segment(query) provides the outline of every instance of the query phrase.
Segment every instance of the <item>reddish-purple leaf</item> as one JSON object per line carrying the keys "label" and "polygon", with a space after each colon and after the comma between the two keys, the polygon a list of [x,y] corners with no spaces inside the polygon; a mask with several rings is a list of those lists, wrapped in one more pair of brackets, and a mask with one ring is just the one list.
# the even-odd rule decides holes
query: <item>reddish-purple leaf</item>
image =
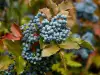
{"label": "reddish-purple leaf", "polygon": [[21,31],[19,26],[15,24],[12,24],[11,29],[11,31],[15,37],[20,37],[21,39],[22,36]]}
{"label": "reddish-purple leaf", "polygon": [[20,40],[22,37],[21,31],[18,25],[14,24],[12,24],[11,29],[11,33],[9,33],[5,34],[2,38],[4,39],[13,40]]}
{"label": "reddish-purple leaf", "polygon": [[2,37],[3,39],[14,40],[20,40],[20,37],[15,37],[12,33],[8,33],[6,34]]}

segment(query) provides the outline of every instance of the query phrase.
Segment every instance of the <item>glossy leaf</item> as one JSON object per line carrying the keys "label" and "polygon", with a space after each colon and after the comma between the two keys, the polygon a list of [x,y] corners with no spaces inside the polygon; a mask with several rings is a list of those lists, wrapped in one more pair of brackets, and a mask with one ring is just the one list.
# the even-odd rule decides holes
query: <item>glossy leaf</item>
{"label": "glossy leaf", "polygon": [[88,42],[83,40],[83,41],[80,45],[85,48],[88,48],[90,50],[94,50],[94,47]]}
{"label": "glossy leaf", "polygon": [[42,52],[42,57],[47,57],[52,55],[58,52],[60,49],[61,48],[57,47],[57,45],[49,45],[45,47]]}
{"label": "glossy leaf", "polygon": [[13,64],[13,60],[11,60],[7,55],[3,56],[0,55],[0,70],[4,70],[9,68],[8,67],[12,62]]}
{"label": "glossy leaf", "polygon": [[62,75],[66,75],[67,74],[66,70],[62,67],[61,68],[61,63],[56,63],[58,64],[53,64],[52,69],[54,71],[60,72],[61,74]]}
{"label": "glossy leaf", "polygon": [[88,42],[84,40],[80,39],[82,38],[77,38],[73,37],[75,38],[71,37],[69,38],[74,42],[75,42],[81,46],[85,48],[88,48],[90,50],[94,50],[93,46]]}
{"label": "glossy leaf", "polygon": [[73,60],[72,61],[72,56],[74,56],[73,53],[68,53],[70,54],[66,54],[65,57],[66,63],[68,66],[75,67],[80,67],[83,66],[79,63]]}
{"label": "glossy leaf", "polygon": [[17,74],[19,74],[23,72],[26,65],[26,61],[20,56],[18,58],[17,56],[16,63],[16,68]]}
{"label": "glossy leaf", "polygon": [[7,47],[8,51],[12,52],[15,56],[20,56],[21,54],[21,45],[20,41],[14,41],[14,42],[9,40],[5,40],[4,43]]}
{"label": "glossy leaf", "polygon": [[19,26],[15,24],[12,24],[11,29],[12,34],[16,37],[20,37],[21,39],[22,36],[21,31]]}
{"label": "glossy leaf", "polygon": [[67,49],[79,49],[80,47],[78,44],[69,38],[67,38],[67,40],[63,43],[58,45],[62,48]]}
{"label": "glossy leaf", "polygon": [[19,27],[15,24],[12,24],[11,28],[11,32],[13,33],[9,33],[5,34],[2,38],[4,39],[13,40],[20,40],[22,37],[21,31]]}
{"label": "glossy leaf", "polygon": [[20,40],[20,37],[15,37],[12,33],[8,33],[6,34],[2,37],[3,39],[14,40]]}

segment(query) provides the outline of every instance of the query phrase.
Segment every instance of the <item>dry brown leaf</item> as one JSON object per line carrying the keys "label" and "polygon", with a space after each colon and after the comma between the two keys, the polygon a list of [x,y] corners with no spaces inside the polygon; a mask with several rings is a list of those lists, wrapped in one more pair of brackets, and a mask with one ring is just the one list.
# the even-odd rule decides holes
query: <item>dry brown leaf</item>
{"label": "dry brown leaf", "polygon": [[59,11],[59,9],[57,5],[56,6],[56,2],[55,4],[52,0],[46,0],[46,3],[48,7],[52,9],[54,14],[56,15]]}
{"label": "dry brown leaf", "polygon": [[54,2],[58,5],[59,4],[63,1],[65,0],[53,0],[53,2]]}
{"label": "dry brown leaf", "polygon": [[44,13],[47,17],[49,20],[52,16],[50,10],[51,9],[45,8],[41,9],[39,11]]}
{"label": "dry brown leaf", "polygon": [[67,26],[71,28],[74,26],[76,21],[75,21],[72,19],[67,19]]}
{"label": "dry brown leaf", "polygon": [[[59,8],[62,14],[67,15],[67,22],[69,27],[73,27],[75,25],[76,21],[76,16],[74,7],[71,1],[67,1],[65,2],[63,1],[62,3],[58,5]],[[66,10],[67,10],[67,11],[66,12]]]}
{"label": "dry brown leaf", "polygon": [[[67,23],[69,24],[66,24],[70,27],[73,27],[76,23],[76,16],[75,12],[76,14],[75,9],[71,1],[62,1],[60,5],[59,3],[57,7],[57,4],[52,1],[53,0],[48,0],[47,3],[47,4],[53,11],[55,15],[59,13],[65,15],[66,15],[67,19]],[[57,8],[57,12],[56,10]],[[67,10],[67,11],[66,12],[66,10]]]}
{"label": "dry brown leaf", "polygon": [[47,72],[46,75],[53,75],[52,72]]}
{"label": "dry brown leaf", "polygon": [[65,15],[67,18],[69,13],[70,12],[62,10],[60,13],[61,14]]}
{"label": "dry brown leaf", "polygon": [[73,4],[69,1],[63,1],[62,3],[58,5],[58,6],[60,10],[61,12],[61,10],[65,10],[72,9],[73,8]]}

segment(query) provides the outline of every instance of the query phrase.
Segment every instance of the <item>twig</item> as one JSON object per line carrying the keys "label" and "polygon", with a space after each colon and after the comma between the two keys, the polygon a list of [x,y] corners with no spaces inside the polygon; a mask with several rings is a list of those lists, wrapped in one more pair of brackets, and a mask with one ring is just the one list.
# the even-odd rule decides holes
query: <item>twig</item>
{"label": "twig", "polygon": [[68,71],[67,66],[65,62],[66,62],[64,56],[64,52],[62,51],[60,51],[59,54],[61,58],[61,60],[63,64],[64,68],[66,72]]}

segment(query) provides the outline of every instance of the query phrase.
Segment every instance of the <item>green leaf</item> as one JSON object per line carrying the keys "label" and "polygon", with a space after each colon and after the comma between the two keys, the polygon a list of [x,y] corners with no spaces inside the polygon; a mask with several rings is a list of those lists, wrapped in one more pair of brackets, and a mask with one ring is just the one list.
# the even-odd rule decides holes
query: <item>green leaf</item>
{"label": "green leaf", "polygon": [[16,59],[16,67],[17,73],[18,75],[23,72],[26,65],[26,61],[20,56]]}
{"label": "green leaf", "polygon": [[67,38],[67,40],[63,43],[58,45],[62,48],[67,49],[79,49],[80,47],[78,44],[69,38]]}
{"label": "green leaf", "polygon": [[56,69],[60,67],[60,63],[56,63],[58,64],[53,64],[52,66],[52,70],[54,71],[58,70]]}
{"label": "green leaf", "polygon": [[74,61],[68,61],[67,64],[68,65],[72,67],[80,67],[83,66],[79,63]]}
{"label": "green leaf", "polygon": [[94,50],[93,46],[88,42],[83,40],[83,41],[80,45],[83,47],[88,48],[90,50]]}
{"label": "green leaf", "polygon": [[58,52],[60,49],[57,45],[48,45],[43,49],[42,53],[42,57],[47,57],[52,55]]}
{"label": "green leaf", "polygon": [[74,67],[81,67],[82,65],[81,64],[77,62],[72,60],[73,55],[74,57],[73,53],[69,53],[65,55],[66,64],[69,66]]}
{"label": "green leaf", "polygon": [[84,41],[80,38],[70,37],[69,37],[72,41],[77,43],[80,44]]}
{"label": "green leaf", "polygon": [[4,52],[3,46],[3,42],[4,41],[0,40],[0,53],[3,52]]}
{"label": "green leaf", "polygon": [[21,45],[20,41],[17,41],[5,40],[4,43],[7,47],[8,49],[8,51],[12,52],[16,57],[17,55],[17,57],[21,55]]}
{"label": "green leaf", "polygon": [[63,67],[61,67],[61,63],[56,63],[58,64],[53,64],[52,69],[54,71],[60,72],[61,74],[62,75],[66,75],[67,73]]}
{"label": "green leaf", "polygon": [[40,48],[43,49],[43,43],[44,45],[43,40],[43,39],[44,38],[40,37],[39,44],[40,44]]}
{"label": "green leaf", "polygon": [[0,56],[0,70],[4,70],[9,68],[7,67],[12,63],[14,63],[14,61],[10,59],[7,55],[3,56]]}
{"label": "green leaf", "polygon": [[21,25],[27,24],[30,20],[31,19],[27,16],[26,16],[22,18],[21,21]]}
{"label": "green leaf", "polygon": [[80,38],[70,37],[69,38],[74,42],[75,42],[81,46],[85,48],[88,48],[90,50],[94,50],[93,46],[87,41],[84,40]]}
{"label": "green leaf", "polygon": [[100,60],[100,55],[98,54],[97,53],[95,57],[94,55],[93,62],[96,66],[97,67],[99,68],[100,66],[100,61],[97,60]]}

